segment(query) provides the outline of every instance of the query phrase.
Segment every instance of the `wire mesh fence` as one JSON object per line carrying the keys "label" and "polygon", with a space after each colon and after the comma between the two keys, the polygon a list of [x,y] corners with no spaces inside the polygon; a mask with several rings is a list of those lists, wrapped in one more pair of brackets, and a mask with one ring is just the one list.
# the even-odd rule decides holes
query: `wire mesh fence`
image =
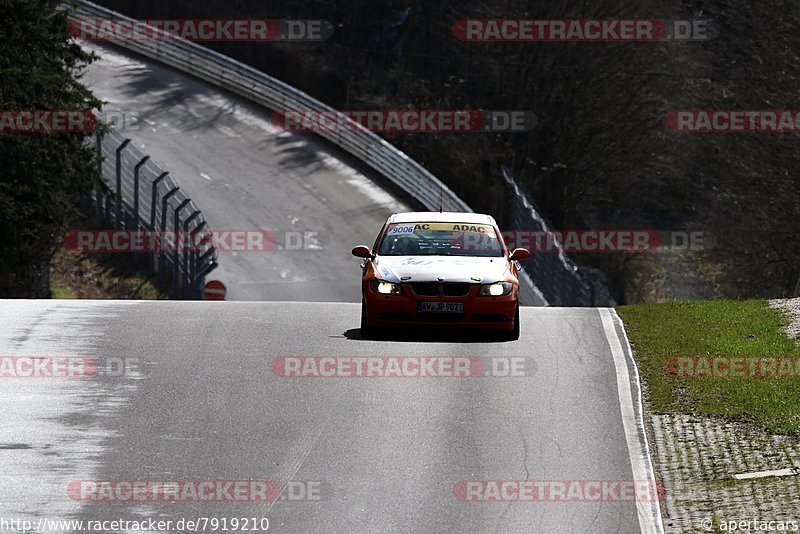
{"label": "wire mesh fence", "polygon": [[142,249],[142,253],[148,254],[148,267],[151,273],[156,274],[160,289],[175,299],[200,299],[206,276],[217,267],[218,252],[215,248],[211,229],[197,206],[177,184],[171,176],[120,134],[113,132],[96,135],[95,141],[100,161],[98,170],[109,188],[108,192],[96,191],[92,198],[101,225],[125,233],[127,241],[133,236],[145,237],[149,244]]}

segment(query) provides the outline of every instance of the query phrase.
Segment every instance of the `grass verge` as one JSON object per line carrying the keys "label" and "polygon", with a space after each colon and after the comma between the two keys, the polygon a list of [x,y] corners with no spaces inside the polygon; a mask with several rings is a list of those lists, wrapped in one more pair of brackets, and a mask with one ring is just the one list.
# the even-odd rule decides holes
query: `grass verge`
{"label": "grass verge", "polygon": [[55,254],[51,266],[50,278],[51,298],[58,299],[121,299],[154,300],[169,298],[158,290],[155,279],[148,277],[146,262],[132,254],[84,253],[61,249]]}
{"label": "grass verge", "polygon": [[[159,291],[156,277],[149,275],[146,256],[134,253],[93,253],[70,250],[63,245],[52,258],[50,270],[50,279],[51,299],[124,299],[151,300],[168,299],[169,296]],[[95,220],[88,216],[74,221],[70,226],[70,230],[101,229]]]}
{"label": "grass verge", "polygon": [[754,357],[780,360],[800,356],[800,349],[782,332],[788,321],[761,300],[748,301],[701,301],[635,305],[618,307],[618,311],[625,324],[647,392],[647,396],[652,412],[658,414],[678,413],[717,416],[758,425],[773,433],[800,435],[800,376],[784,378],[765,378],[758,376],[720,377],[676,376],[670,373],[672,357]]}

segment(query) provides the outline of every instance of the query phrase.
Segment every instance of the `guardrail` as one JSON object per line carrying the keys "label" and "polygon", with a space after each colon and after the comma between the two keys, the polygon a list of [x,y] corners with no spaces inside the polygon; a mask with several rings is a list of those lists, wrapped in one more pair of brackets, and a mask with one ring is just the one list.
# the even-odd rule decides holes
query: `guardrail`
{"label": "guardrail", "polygon": [[[167,39],[117,41],[116,44],[236,93],[271,110],[288,111],[315,111],[336,113],[335,109],[297,89],[247,65],[193,42],[171,36]],[[472,212],[471,208],[441,181],[416,161],[374,133],[353,123],[353,131],[319,131],[319,135],[359,159],[429,210]],[[133,20],[124,15],[85,0],[71,0],[76,7],[70,17],[75,20],[98,19]],[[522,277],[524,302],[529,305],[549,305],[530,277],[526,275]],[[155,33],[164,33],[154,29]]]}
{"label": "guardrail", "polygon": [[[536,279],[541,282],[541,296],[552,305],[559,306],[613,306],[614,302],[607,288],[603,284],[584,276],[582,271],[578,266],[566,253],[560,242],[556,241],[552,244],[556,250],[535,253],[524,264],[530,272],[536,273]],[[550,224],[540,213],[538,207],[530,194],[514,178],[509,169],[504,167],[501,172],[513,199],[508,217],[509,227],[518,230],[528,230],[534,232],[545,233],[552,230]]]}
{"label": "guardrail", "polygon": [[[218,252],[213,245],[212,233],[201,212],[194,203],[178,186],[171,176],[135,147],[130,141],[116,132],[96,135],[96,147],[99,158],[98,170],[111,190],[105,193],[96,190],[93,197],[98,219],[108,227],[127,232],[144,232],[155,238],[156,246],[148,246],[145,252],[149,255],[148,266],[151,273],[158,273],[158,282],[161,290],[170,294],[172,298],[201,299],[206,275],[217,267]],[[169,246],[168,242],[180,243],[185,246]],[[192,247],[184,240],[191,235]]]}
{"label": "guardrail", "polygon": [[[190,41],[172,37],[168,40],[131,40],[114,43],[230,90],[272,110],[337,112],[333,108],[297,89],[247,65]],[[362,128],[353,131],[343,132],[321,131],[319,135],[361,160],[430,210],[438,210],[441,200],[445,211],[472,211],[470,207],[437,178],[411,158],[369,130]],[[84,0],[76,0],[77,9],[72,18],[132,20],[126,16]],[[164,34],[159,30],[153,30],[157,33]]]}

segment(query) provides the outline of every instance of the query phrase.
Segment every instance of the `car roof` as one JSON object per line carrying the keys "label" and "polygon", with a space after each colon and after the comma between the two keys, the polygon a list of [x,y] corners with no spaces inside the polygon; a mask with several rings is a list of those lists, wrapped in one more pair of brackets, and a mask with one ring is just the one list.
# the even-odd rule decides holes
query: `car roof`
{"label": "car roof", "polygon": [[389,217],[387,223],[435,222],[471,223],[474,224],[486,224],[496,226],[496,222],[490,215],[466,212],[406,212],[404,213],[396,213]]}

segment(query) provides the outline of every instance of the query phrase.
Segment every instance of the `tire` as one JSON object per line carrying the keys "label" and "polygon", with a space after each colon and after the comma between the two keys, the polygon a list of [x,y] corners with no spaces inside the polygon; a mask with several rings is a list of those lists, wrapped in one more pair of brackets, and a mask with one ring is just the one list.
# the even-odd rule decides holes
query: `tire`
{"label": "tire", "polygon": [[520,335],[520,313],[519,304],[517,304],[515,313],[514,324],[513,328],[509,331],[504,334],[503,338],[507,341],[515,341],[519,339]]}
{"label": "tire", "polygon": [[369,324],[366,309],[366,303],[362,298],[361,315],[361,327],[360,325],[361,337],[364,339],[370,339],[375,335],[374,328]]}

